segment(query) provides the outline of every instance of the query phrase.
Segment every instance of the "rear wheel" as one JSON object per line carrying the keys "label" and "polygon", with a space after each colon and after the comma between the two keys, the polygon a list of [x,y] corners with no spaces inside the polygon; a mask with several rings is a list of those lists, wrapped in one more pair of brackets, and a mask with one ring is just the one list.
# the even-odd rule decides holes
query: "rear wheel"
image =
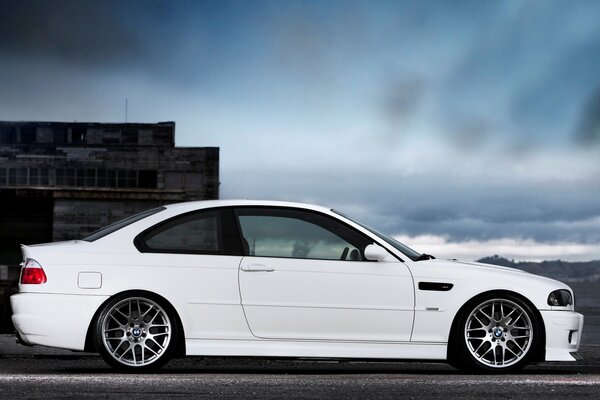
{"label": "rear wheel", "polygon": [[487,372],[510,372],[521,368],[526,365],[537,352],[537,348],[543,341],[542,325],[537,315],[527,303],[518,297],[510,294],[484,296],[470,303],[463,311],[456,326],[458,330],[453,336],[451,356],[451,363],[463,369]]}
{"label": "rear wheel", "polygon": [[105,305],[97,319],[94,334],[95,344],[103,359],[112,366],[120,370],[130,372],[142,372],[158,369],[167,362],[173,353],[177,338],[177,325],[174,314],[168,305],[158,298],[149,294],[139,295],[126,294],[115,298]]}

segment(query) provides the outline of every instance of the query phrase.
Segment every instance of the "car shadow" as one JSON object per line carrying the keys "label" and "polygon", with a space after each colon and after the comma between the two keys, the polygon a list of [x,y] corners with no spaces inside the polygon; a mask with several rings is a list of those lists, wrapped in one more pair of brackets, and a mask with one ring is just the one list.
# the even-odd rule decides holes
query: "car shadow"
{"label": "car shadow", "polygon": [[[600,373],[600,365],[554,365],[545,363],[528,366],[517,372],[509,374],[475,374],[456,369],[447,364],[441,363],[386,362],[287,360],[249,360],[241,359],[188,357],[184,359],[175,359],[151,375],[223,374],[246,375],[323,375],[394,375],[463,376],[487,376],[492,377],[518,375],[558,375],[563,376],[576,375],[584,373]],[[57,373],[96,374],[122,374],[107,366],[88,366],[79,365],[74,368],[66,365]]]}

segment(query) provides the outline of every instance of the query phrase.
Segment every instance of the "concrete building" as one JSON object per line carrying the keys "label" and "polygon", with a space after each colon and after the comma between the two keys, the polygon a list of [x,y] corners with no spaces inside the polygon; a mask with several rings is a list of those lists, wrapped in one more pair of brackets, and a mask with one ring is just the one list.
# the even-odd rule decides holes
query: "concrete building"
{"label": "concrete building", "polygon": [[[18,276],[18,265],[21,261],[20,245],[78,238],[103,226],[139,211],[163,204],[190,200],[215,199],[219,198],[219,148],[213,147],[175,148],[175,122],[163,122],[154,124],[118,123],[0,122],[0,288],[13,287]],[[0,296],[0,332],[6,326],[7,296]]]}

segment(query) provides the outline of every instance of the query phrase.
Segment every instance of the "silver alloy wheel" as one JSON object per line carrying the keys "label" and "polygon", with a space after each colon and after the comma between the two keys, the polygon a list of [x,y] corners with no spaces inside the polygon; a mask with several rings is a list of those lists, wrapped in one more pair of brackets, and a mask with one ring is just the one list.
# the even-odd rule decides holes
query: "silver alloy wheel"
{"label": "silver alloy wheel", "polygon": [[102,321],[102,339],[106,350],[115,360],[124,365],[138,367],[149,365],[161,357],[169,346],[172,334],[171,322],[168,315],[163,308],[154,301],[141,297],[132,297],[123,300],[112,306],[105,315]]}
{"label": "silver alloy wheel", "polygon": [[464,334],[467,347],[473,357],[479,362],[489,367],[500,368],[508,367],[517,363],[527,355],[531,346],[533,330],[531,319],[527,312],[517,303],[504,299],[497,298],[486,301],[475,307],[468,317],[465,326]]}

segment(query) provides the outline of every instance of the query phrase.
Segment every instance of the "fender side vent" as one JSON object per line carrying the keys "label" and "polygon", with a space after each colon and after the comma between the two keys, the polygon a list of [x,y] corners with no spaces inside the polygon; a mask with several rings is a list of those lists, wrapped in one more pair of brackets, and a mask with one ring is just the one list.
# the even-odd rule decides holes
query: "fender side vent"
{"label": "fender side vent", "polygon": [[453,284],[449,283],[435,282],[419,282],[418,286],[419,290],[430,291],[448,291],[452,289],[453,288]]}

